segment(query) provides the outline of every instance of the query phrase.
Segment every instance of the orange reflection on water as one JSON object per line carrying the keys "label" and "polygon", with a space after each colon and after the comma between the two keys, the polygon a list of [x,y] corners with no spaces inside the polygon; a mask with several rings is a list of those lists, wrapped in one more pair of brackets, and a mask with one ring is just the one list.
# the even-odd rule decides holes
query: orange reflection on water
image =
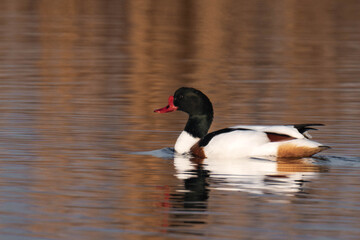
{"label": "orange reflection on water", "polygon": [[[344,236],[355,237],[358,233],[349,222],[360,222],[347,210],[332,203],[341,196],[350,210],[358,200],[356,181],[347,172],[357,176],[357,169],[338,170],[332,175],[318,175],[331,169],[302,160],[254,163],[259,173],[253,173],[239,163],[237,175],[225,174],[216,164],[198,165],[189,172],[181,172],[173,159],[134,155],[129,153],[172,147],[186,120],[186,114],[178,112],[160,116],[151,111],[166,104],[168,96],[181,86],[192,86],[200,89],[210,97],[215,107],[215,120],[211,130],[242,124],[284,124],[321,122],[327,124],[314,138],[334,148],[327,153],[358,156],[360,123],[356,118],[359,114],[359,51],[360,7],[358,1],[278,1],[146,1],[67,1],[1,1],[0,6],[0,46],[1,156],[0,184],[2,188],[1,200],[3,208],[2,236],[11,238],[26,237],[64,239],[89,239],[161,237],[161,233],[173,233],[176,237],[193,236],[223,238],[241,236],[248,239],[258,230],[253,227],[261,222],[263,228],[273,229],[277,236],[288,234],[300,238],[312,231],[306,228],[293,229],[288,226],[302,226],[307,223],[306,214],[310,214],[314,224],[326,224],[319,215],[331,218],[337,213],[339,224],[348,224]],[[323,200],[321,207],[332,211],[317,213],[316,204],[301,201],[299,186],[293,184],[301,173],[310,175],[309,200],[314,195]],[[276,174],[293,176],[274,185],[269,179],[276,179]],[[238,225],[238,230],[223,236],[225,230]],[[333,232],[318,231],[319,237],[327,237]],[[274,199],[289,205],[268,204]],[[272,171],[260,168],[267,165]],[[324,186],[330,187],[331,191],[323,190]]]}

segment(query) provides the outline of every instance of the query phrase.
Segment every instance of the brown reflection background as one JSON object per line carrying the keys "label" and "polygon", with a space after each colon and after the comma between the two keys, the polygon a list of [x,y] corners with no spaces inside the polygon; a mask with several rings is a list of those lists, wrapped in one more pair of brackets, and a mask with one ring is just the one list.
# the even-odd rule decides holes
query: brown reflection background
{"label": "brown reflection background", "polygon": [[[288,195],[274,198],[289,205],[271,205],[266,197],[255,197],[239,192],[209,191],[209,176],[197,175],[194,187],[187,192],[190,183],[177,179],[172,161],[129,153],[172,147],[186,120],[186,115],[180,112],[164,115],[153,114],[153,109],[166,105],[168,97],[180,86],[192,86],[200,89],[210,97],[215,107],[215,119],[211,130],[238,124],[264,124],[323,123],[327,125],[313,134],[317,140],[333,147],[324,154],[335,160],[344,158],[356,162],[359,157],[360,107],[360,47],[360,2],[331,0],[313,1],[257,1],[227,0],[167,1],[163,0],[109,1],[91,0],[35,1],[0,1],[0,169],[1,235],[6,239],[68,239],[147,238],[180,237],[249,238],[257,230],[252,223],[260,223],[262,229],[271,228],[274,232],[260,231],[260,236],[266,238],[283,235],[299,239],[313,232],[306,226],[309,214],[318,226],[318,237],[337,236],[357,237],[358,217],[350,209],[357,206],[359,186],[354,184],[359,168],[348,169],[336,168],[320,175],[309,188],[309,198]],[[323,172],[322,168],[295,163],[279,163],[277,172]],[[349,208],[331,207],[332,201],[340,197]],[[339,215],[338,222],[323,222],[324,218]],[[284,217],[293,227],[271,224],[284,222]],[[321,212],[315,208],[319,206],[330,211]],[[333,231],[324,231],[338,225],[342,226]],[[240,227],[222,234],[229,227]],[[195,199],[200,204],[188,205]]]}

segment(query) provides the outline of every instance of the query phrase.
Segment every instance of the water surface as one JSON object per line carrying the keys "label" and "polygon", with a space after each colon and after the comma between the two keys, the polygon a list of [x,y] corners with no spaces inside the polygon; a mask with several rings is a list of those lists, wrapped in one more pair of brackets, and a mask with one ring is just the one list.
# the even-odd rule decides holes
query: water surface
{"label": "water surface", "polygon": [[[360,80],[360,16],[359,1],[267,1],[93,1],[4,1],[0,3],[0,209],[0,239],[305,239],[357,239],[360,234],[360,153]],[[314,158],[278,162],[265,159],[207,160],[200,164],[189,158],[174,155],[170,150],[186,121],[186,115],[180,111],[164,115],[154,114],[152,110],[166,105],[168,97],[180,86],[193,86],[208,94],[214,105],[215,119],[211,130],[242,124],[265,124],[324,123],[320,130],[312,133],[316,140],[333,148]]]}

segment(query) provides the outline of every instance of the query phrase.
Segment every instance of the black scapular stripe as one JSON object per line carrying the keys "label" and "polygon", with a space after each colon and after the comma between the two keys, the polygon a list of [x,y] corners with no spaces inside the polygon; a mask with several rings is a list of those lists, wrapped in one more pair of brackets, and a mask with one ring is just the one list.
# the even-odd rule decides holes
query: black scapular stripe
{"label": "black scapular stripe", "polygon": [[207,145],[212,139],[213,138],[218,135],[225,133],[227,133],[235,131],[253,131],[252,129],[240,128],[226,128],[224,129],[218,130],[210,133],[203,137],[199,142],[199,147],[203,147]]}

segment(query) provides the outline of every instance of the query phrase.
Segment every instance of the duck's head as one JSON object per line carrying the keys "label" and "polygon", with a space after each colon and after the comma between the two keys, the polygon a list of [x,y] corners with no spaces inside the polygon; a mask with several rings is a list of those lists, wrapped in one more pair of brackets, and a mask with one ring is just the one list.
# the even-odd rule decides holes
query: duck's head
{"label": "duck's head", "polygon": [[190,116],[209,115],[212,117],[213,113],[213,108],[211,103],[208,97],[200,91],[196,89],[192,88],[182,87],[175,91],[174,95],[169,97],[168,101],[168,105],[166,107],[155,110],[154,112],[160,113],[164,113],[171,112],[178,110],[183,111],[189,114]]}

